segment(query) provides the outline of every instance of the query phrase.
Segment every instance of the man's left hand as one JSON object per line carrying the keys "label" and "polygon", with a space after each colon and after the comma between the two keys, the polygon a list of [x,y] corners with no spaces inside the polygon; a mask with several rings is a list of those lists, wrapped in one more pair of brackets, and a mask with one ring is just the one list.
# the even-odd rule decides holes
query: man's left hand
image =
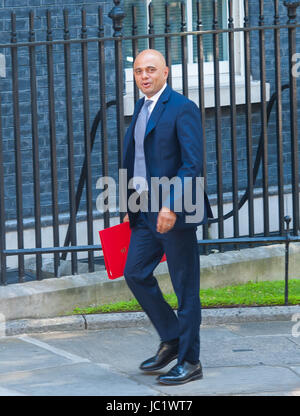
{"label": "man's left hand", "polygon": [[162,207],[158,214],[157,224],[157,228],[156,228],[159,233],[165,233],[171,230],[173,227],[176,221],[177,217],[175,213],[168,208],[166,207]]}

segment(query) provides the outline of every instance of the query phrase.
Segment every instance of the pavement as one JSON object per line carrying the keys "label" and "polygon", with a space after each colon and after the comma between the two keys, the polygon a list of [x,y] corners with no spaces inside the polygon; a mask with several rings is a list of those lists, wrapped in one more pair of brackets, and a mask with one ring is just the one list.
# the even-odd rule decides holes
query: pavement
{"label": "pavement", "polygon": [[298,306],[254,308],[232,308],[212,310],[203,309],[203,321],[200,332],[201,342],[201,359],[204,375],[203,379],[178,386],[165,386],[157,383],[156,377],[173,366],[176,362],[171,363],[163,370],[148,374],[141,372],[138,367],[141,362],[156,353],[159,342],[158,336],[144,313],[131,313],[102,315],[70,316],[36,320],[21,320],[2,323],[0,336],[0,396],[124,396],[152,396],[248,396],[300,396],[300,306]]}

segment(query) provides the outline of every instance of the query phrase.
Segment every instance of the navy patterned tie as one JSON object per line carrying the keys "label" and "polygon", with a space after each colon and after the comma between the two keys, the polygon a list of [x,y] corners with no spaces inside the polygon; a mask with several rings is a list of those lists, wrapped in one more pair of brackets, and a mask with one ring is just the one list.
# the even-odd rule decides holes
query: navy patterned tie
{"label": "navy patterned tie", "polygon": [[145,179],[145,186],[142,186],[133,179],[133,183],[136,190],[140,193],[143,191],[148,189],[146,183],[146,167],[144,151],[144,141],[147,123],[150,115],[149,107],[153,101],[151,100],[145,100],[144,104],[141,109],[136,122],[134,135],[135,143],[135,149],[134,172],[134,177],[141,177]]}

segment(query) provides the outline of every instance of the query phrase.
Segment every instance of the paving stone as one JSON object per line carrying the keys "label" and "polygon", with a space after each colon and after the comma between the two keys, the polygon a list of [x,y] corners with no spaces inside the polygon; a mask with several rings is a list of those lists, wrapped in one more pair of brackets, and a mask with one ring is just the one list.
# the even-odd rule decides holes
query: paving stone
{"label": "paving stone", "polygon": [[55,333],[42,335],[42,334],[35,335],[35,338],[46,342],[50,345],[54,347],[62,348],[98,363],[109,363],[120,370],[132,375],[138,374],[141,370],[138,370],[139,364],[143,361],[156,353],[160,341],[153,329],[149,330],[147,326],[146,328],[123,328],[107,329],[100,331],[88,331],[84,333],[78,331],[77,333]]}
{"label": "paving stone", "polygon": [[290,321],[270,321],[267,326],[265,322],[251,322],[235,324],[224,324],[224,328],[225,328],[235,334],[243,336],[247,336],[270,335],[292,335],[292,328],[295,322]]}
{"label": "paving stone", "polygon": [[23,394],[35,396],[35,395],[60,396],[109,396],[113,395],[126,396],[137,395],[141,396],[146,395],[156,395],[158,393],[150,387],[146,386],[128,378],[126,376],[113,371],[108,366],[91,363],[81,363],[65,366],[58,366],[46,369],[42,369],[34,371],[11,373],[9,376],[5,375],[0,376],[0,386],[4,386],[8,389],[12,389]]}
{"label": "paving stone", "polygon": [[260,364],[271,365],[279,365],[300,364],[300,349],[298,345],[290,341],[288,337],[280,336],[261,336],[232,338],[230,343],[225,340],[217,345],[212,339],[201,336],[201,355],[203,363],[210,367],[225,366],[248,365],[256,365]]}
{"label": "paving stone", "polygon": [[68,364],[69,360],[61,356],[55,354],[31,344],[26,343],[19,339],[6,337],[0,340],[0,375],[19,371],[33,371],[37,369]]}

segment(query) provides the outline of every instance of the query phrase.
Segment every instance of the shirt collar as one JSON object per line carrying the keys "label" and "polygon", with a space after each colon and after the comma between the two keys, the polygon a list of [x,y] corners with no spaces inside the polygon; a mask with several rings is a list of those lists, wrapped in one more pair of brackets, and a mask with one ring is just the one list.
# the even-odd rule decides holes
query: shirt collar
{"label": "shirt collar", "polygon": [[153,109],[158,100],[160,96],[163,92],[167,86],[167,83],[165,83],[163,87],[153,96],[148,99],[145,95],[145,101],[147,100],[151,100],[152,102],[151,106],[152,108]]}

